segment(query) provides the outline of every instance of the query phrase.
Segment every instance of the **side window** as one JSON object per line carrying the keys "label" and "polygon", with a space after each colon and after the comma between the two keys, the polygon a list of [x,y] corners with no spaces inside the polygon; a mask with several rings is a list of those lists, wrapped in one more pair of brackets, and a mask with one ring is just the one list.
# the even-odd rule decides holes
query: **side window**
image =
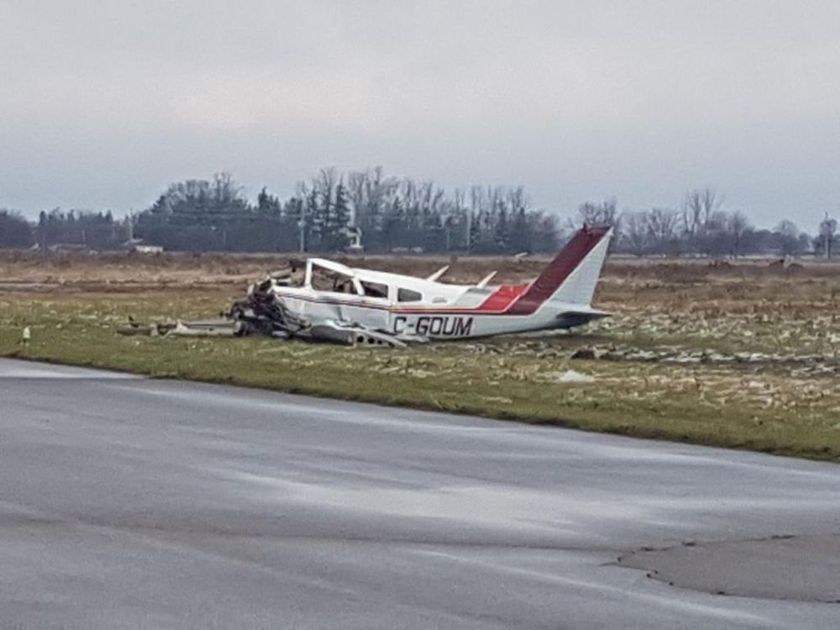
{"label": "side window", "polygon": [[337,274],[333,280],[333,286],[332,291],[338,293],[342,293],[354,295],[357,294],[351,278],[340,275]]}
{"label": "side window", "polygon": [[408,289],[402,288],[398,288],[397,298],[398,302],[413,302],[422,301],[422,294],[416,291]]}
{"label": "side window", "polygon": [[387,285],[366,281],[361,281],[360,283],[362,287],[364,295],[368,297],[379,298],[388,298],[388,289]]}

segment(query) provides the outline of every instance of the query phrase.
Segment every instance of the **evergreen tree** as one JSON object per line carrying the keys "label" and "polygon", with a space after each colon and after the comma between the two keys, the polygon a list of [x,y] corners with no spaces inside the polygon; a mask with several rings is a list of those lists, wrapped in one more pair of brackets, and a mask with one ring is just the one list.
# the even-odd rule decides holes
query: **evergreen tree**
{"label": "evergreen tree", "polygon": [[48,221],[48,217],[46,212],[42,210],[39,214],[39,218],[36,230],[36,239],[40,248],[43,249],[48,248],[50,244],[49,240]]}
{"label": "evergreen tree", "polygon": [[321,246],[321,237],[323,222],[323,210],[319,200],[318,190],[314,187],[307,196],[304,205],[304,225],[303,229],[304,251],[318,251]]}
{"label": "evergreen tree", "polygon": [[275,219],[279,219],[282,212],[282,205],[279,198],[276,196],[269,194],[265,185],[257,196],[257,205],[256,210],[258,214],[264,217]]}
{"label": "evergreen tree", "polygon": [[334,202],[331,207],[331,211],[325,217],[323,246],[326,251],[341,251],[348,245],[347,230],[349,224],[350,212],[347,201],[346,188],[340,180],[336,188]]}
{"label": "evergreen tree", "polygon": [[32,227],[29,222],[18,213],[7,210],[0,210],[0,247],[28,247],[32,245],[34,241],[34,235]]}
{"label": "evergreen tree", "polygon": [[509,251],[510,247],[510,228],[508,220],[507,209],[504,205],[501,205],[498,212],[494,229],[494,238],[496,249],[500,252],[505,253]]}
{"label": "evergreen tree", "polygon": [[532,249],[531,235],[529,229],[526,212],[524,207],[520,207],[516,213],[513,222],[511,230],[511,248],[514,253],[525,252],[530,252]]}
{"label": "evergreen tree", "polygon": [[468,223],[469,237],[468,254],[480,250],[482,230],[482,223],[484,219],[482,211],[480,209],[477,213],[470,210]]}
{"label": "evergreen tree", "polygon": [[402,227],[404,224],[404,214],[401,199],[397,195],[394,199],[386,211],[382,230],[383,234],[383,241],[385,245],[385,251],[389,252],[401,245]]}

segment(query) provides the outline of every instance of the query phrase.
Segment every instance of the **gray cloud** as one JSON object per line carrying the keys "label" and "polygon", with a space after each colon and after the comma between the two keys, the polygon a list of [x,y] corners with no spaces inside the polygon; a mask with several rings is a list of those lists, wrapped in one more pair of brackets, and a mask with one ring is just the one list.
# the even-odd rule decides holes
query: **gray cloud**
{"label": "gray cloud", "polygon": [[83,2],[7,0],[0,5],[0,204],[32,212],[52,206],[125,209],[145,207],[169,181],[230,170],[253,191],[264,183],[284,194],[323,165],[353,168],[382,163],[390,173],[431,178],[449,187],[485,183],[525,184],[537,204],[567,212],[586,199],[617,195],[621,206],[675,205],[689,187],[712,185],[725,194],[731,207],[743,209],[763,225],[789,215],[809,228],[827,211],[840,210],[840,6],[831,1],[649,2],[349,2],[203,1]]}

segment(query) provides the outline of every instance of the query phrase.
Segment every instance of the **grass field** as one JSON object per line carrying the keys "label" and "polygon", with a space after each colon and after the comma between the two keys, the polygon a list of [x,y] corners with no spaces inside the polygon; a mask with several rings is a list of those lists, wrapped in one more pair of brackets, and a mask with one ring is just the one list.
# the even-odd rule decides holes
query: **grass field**
{"label": "grass field", "polygon": [[[246,282],[280,263],[273,258],[171,257],[151,262],[118,255],[94,260],[70,257],[44,259],[29,254],[0,256],[0,355],[111,368],[170,378],[189,378],[382,403],[478,414],[495,417],[813,457],[840,459],[840,278],[837,268],[823,264],[784,269],[761,262],[719,267],[702,263],[610,263],[595,304],[616,316],[575,333],[414,346],[406,349],[360,349],[261,339],[185,339],[119,336],[115,329],[130,316],[147,321],[212,317],[243,293]],[[494,266],[502,267],[501,281],[519,280],[535,275],[539,262],[514,263],[488,259],[457,261],[452,275],[460,280],[476,280]],[[426,274],[447,260],[375,259],[367,264]],[[26,325],[32,330],[32,340],[24,346],[20,333]]]}

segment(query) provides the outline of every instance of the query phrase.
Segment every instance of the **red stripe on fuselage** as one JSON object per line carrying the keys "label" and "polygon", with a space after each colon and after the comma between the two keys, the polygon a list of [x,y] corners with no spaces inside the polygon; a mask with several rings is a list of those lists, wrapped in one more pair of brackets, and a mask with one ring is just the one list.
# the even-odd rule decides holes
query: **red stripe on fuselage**
{"label": "red stripe on fuselage", "polygon": [[403,307],[391,308],[392,312],[416,314],[425,314],[431,312],[439,312],[447,314],[504,314],[507,308],[528,289],[528,285],[502,285],[485,299],[480,305],[473,307],[454,306],[450,307],[443,306],[439,307]]}
{"label": "red stripe on fuselage", "polygon": [[528,289],[528,285],[502,285],[480,305],[476,309],[480,311],[504,311],[518,298]]}
{"label": "red stripe on fuselage", "polygon": [[[277,296],[282,298],[302,300],[307,302],[347,307],[365,308],[375,310],[385,310],[397,314],[442,315],[504,315],[504,311],[484,309],[484,303],[476,307],[448,307],[444,306],[412,307],[400,307],[389,305],[383,305],[331,298],[308,296],[296,294],[285,294],[277,291]],[[526,284],[522,289],[527,289]]]}

